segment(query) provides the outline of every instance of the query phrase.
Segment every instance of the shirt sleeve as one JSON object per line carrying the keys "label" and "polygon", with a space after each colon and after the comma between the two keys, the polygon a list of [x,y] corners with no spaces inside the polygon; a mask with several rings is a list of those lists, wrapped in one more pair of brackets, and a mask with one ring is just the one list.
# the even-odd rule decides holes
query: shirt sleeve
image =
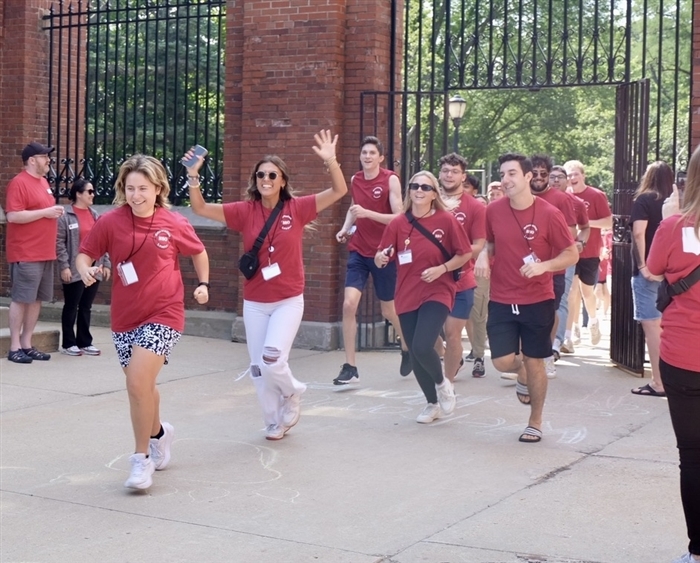
{"label": "shirt sleeve", "polygon": [[644,220],[648,221],[650,218],[650,199],[648,194],[641,194],[633,203],[633,204],[630,216],[630,223],[634,223],[634,221],[640,220]]}
{"label": "shirt sleeve", "polygon": [[646,265],[649,272],[654,275],[662,275],[667,271],[668,250],[671,246],[670,233],[673,227],[677,222],[680,216],[675,215],[662,221],[659,226],[653,238],[649,252],[646,258]]}
{"label": "shirt sleeve", "polygon": [[550,239],[550,244],[554,250],[552,256],[557,256],[565,249],[574,244],[569,227],[567,226],[563,214],[556,207],[551,214],[549,223]]}
{"label": "shirt sleeve", "polygon": [[309,195],[296,198],[297,212],[303,225],[305,225],[316,219],[318,214],[316,204],[316,195]]}
{"label": "shirt sleeve", "polygon": [[87,238],[80,244],[79,252],[89,256],[92,260],[96,260],[103,255],[108,252],[108,230],[107,226],[110,221],[109,217],[103,217],[101,221],[96,221],[89,233]]}
{"label": "shirt sleeve", "polygon": [[190,256],[199,254],[206,249],[199,238],[190,222],[185,218],[179,215],[175,215],[179,224],[179,235],[177,243],[178,252],[185,256]]}
{"label": "shirt sleeve", "polygon": [[469,237],[471,242],[480,239],[486,239],[486,216],[487,208],[479,203],[473,206],[472,219],[469,231]]}
{"label": "shirt sleeve", "polygon": [[232,230],[241,232],[240,231],[244,230],[245,221],[244,220],[248,213],[250,205],[249,202],[232,202],[223,204],[223,209],[227,227]]}

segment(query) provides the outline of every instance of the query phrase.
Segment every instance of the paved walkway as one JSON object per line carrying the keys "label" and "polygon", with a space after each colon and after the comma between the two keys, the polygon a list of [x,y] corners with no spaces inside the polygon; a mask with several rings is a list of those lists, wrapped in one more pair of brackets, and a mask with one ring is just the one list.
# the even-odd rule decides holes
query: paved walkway
{"label": "paved walkway", "polygon": [[56,354],[50,362],[19,366],[1,359],[1,562],[127,562],[518,563],[667,563],[682,553],[687,542],[679,497],[677,455],[665,399],[632,396],[629,391],[641,381],[608,365],[605,338],[597,348],[579,346],[581,353],[558,362],[559,378],[550,382],[541,444],[521,444],[516,439],[526,425],[528,410],[517,402],[512,382],[502,381],[487,360],[488,377],[478,380],[463,371],[457,383],[458,405],[454,415],[427,426],[413,421],[424,405],[415,379],[398,376],[398,352],[364,352],[358,355],[361,385],[339,389],[330,383],[344,360],[342,352],[293,351],[292,367],[299,378],[309,383],[299,424],[281,442],[266,442],[254,390],[248,378],[237,379],[247,366],[246,346],[218,340],[184,336],[159,379],[164,419],[174,424],[176,433],[171,466],[154,476],[154,485],[147,493],[131,493],[123,488],[132,441],[124,382],[107,329],[97,328],[95,344],[105,351],[101,357],[69,357]]}

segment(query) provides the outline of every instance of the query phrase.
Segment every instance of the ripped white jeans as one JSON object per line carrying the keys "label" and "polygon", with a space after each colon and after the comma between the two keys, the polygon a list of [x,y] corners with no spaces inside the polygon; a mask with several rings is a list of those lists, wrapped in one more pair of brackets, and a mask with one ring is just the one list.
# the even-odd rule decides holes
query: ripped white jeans
{"label": "ripped white jeans", "polygon": [[243,313],[247,344],[250,360],[250,375],[255,387],[263,413],[265,425],[280,424],[282,420],[282,401],[293,394],[302,394],[306,389],[306,384],[299,381],[293,376],[288,363],[289,355],[303,316],[304,306],[304,294],[272,303],[266,303],[244,300]]}

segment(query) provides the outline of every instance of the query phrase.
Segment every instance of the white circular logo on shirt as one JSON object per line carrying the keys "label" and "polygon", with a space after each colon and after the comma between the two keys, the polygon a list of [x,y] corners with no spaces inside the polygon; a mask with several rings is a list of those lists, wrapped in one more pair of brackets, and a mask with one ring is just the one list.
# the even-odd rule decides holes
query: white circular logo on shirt
{"label": "white circular logo on shirt", "polygon": [[464,224],[466,220],[466,215],[463,211],[458,211],[454,213],[454,216],[461,225],[465,225]]}
{"label": "white circular logo on shirt", "polygon": [[442,241],[443,238],[445,233],[444,232],[442,229],[435,229],[432,233],[435,238],[439,241]]}
{"label": "white circular logo on shirt", "polygon": [[383,188],[380,186],[378,186],[373,188],[372,193],[374,199],[377,199],[381,198],[383,192]]}
{"label": "white circular logo on shirt", "polygon": [[536,238],[538,233],[538,229],[536,225],[532,224],[526,224],[522,229],[523,235],[526,240],[531,241]]}
{"label": "white circular logo on shirt", "polygon": [[280,227],[284,230],[286,231],[291,229],[292,227],[292,219],[291,215],[286,214],[281,216],[280,221]]}
{"label": "white circular logo on shirt", "polygon": [[172,236],[170,232],[166,229],[162,229],[154,232],[154,237],[155,243],[158,248],[165,249],[169,247]]}

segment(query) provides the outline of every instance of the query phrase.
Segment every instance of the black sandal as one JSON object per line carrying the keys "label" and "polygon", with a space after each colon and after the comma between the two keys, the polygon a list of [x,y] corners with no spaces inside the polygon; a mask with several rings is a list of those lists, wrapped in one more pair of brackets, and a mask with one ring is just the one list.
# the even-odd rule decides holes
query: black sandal
{"label": "black sandal", "polygon": [[22,352],[31,359],[41,361],[47,361],[51,358],[50,354],[44,353],[38,350],[34,347],[26,349],[22,349]]}
{"label": "black sandal", "polygon": [[17,350],[10,350],[8,353],[8,360],[15,363],[27,364],[32,363],[33,359],[26,354],[21,348]]}

